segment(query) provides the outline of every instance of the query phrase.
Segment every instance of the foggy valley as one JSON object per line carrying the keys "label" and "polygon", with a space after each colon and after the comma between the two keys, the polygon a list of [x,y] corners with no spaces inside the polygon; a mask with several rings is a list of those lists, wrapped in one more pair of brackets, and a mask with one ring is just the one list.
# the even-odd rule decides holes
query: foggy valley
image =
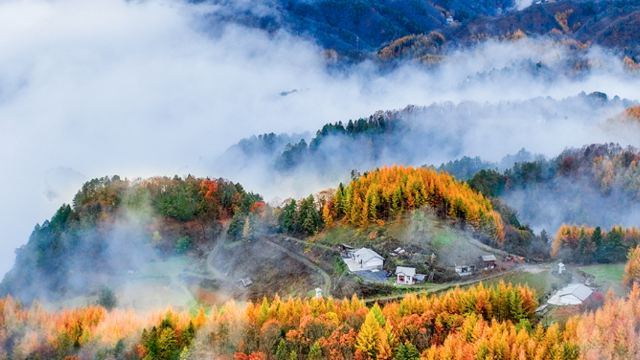
{"label": "foggy valley", "polygon": [[636,0],[485,1],[301,0],[138,0],[12,0],[0,3],[0,135],[2,178],[0,274],[0,360],[35,359],[315,359],[640,359],[640,93],[640,3]]}

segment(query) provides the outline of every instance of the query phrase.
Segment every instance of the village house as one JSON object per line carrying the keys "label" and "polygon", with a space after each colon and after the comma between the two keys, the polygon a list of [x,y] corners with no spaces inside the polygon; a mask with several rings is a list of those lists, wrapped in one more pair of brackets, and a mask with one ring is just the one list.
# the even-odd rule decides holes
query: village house
{"label": "village house", "polygon": [[481,256],[483,263],[485,269],[493,269],[496,267],[496,263],[497,259],[496,259],[495,255],[485,255]]}
{"label": "village house", "polygon": [[414,284],[415,280],[416,270],[415,268],[398,266],[396,269],[396,285],[410,285]]}
{"label": "village house", "polygon": [[468,276],[473,274],[475,270],[475,265],[464,265],[460,266],[455,266],[455,272],[460,276]]}

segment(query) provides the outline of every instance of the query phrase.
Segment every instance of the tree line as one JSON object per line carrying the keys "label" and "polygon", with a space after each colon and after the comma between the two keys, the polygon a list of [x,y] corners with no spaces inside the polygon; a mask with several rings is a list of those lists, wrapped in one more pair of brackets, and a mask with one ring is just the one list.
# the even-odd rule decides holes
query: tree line
{"label": "tree line", "polygon": [[637,247],[640,243],[640,231],[636,227],[628,228],[624,228],[621,226],[614,226],[608,232],[598,227],[592,228],[585,225],[580,226],[563,224],[559,230],[553,242],[551,255],[555,258],[560,258],[565,261],[576,262],[587,264],[594,263],[608,263],[624,261],[631,248]]}
{"label": "tree line", "polygon": [[0,299],[0,357],[15,359],[63,359],[70,360],[93,359],[199,359],[211,357],[218,359],[297,359],[412,359],[496,359],[567,360],[608,358],[631,359],[640,357],[640,288],[634,284],[626,299],[615,299],[609,293],[602,308],[569,318],[564,325],[536,323],[534,313],[537,304],[535,292],[527,287],[500,284],[494,287],[476,286],[465,290],[458,288],[439,295],[409,294],[402,300],[368,307],[358,298],[335,300],[331,298],[309,299],[279,298],[241,305],[231,302],[219,308],[214,307],[207,316],[202,308],[198,314],[181,313],[171,309],[154,312],[147,317],[117,309],[109,312],[100,307],[88,307],[71,310],[46,311],[37,302],[28,308],[10,297]]}

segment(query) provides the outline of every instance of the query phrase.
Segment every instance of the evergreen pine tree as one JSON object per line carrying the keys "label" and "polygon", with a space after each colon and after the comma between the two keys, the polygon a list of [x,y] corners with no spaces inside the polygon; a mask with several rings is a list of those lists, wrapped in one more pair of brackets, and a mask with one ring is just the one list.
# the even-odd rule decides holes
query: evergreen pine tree
{"label": "evergreen pine tree", "polygon": [[406,360],[420,360],[420,353],[418,349],[412,344],[407,342],[406,345]]}
{"label": "evergreen pine tree", "polygon": [[277,360],[287,360],[288,354],[288,350],[286,342],[283,338],[282,338],[278,344],[276,351],[275,356]]}
{"label": "evergreen pine tree", "polygon": [[322,350],[318,341],[316,341],[311,347],[307,358],[310,360],[318,360],[322,359]]}

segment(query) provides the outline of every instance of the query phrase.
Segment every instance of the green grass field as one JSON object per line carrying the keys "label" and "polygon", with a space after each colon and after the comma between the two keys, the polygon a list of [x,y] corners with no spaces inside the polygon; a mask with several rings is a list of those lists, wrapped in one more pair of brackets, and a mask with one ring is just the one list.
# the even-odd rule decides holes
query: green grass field
{"label": "green grass field", "polygon": [[[387,238],[401,238],[404,234],[406,230],[406,221],[403,219],[388,222],[383,226],[372,223],[365,229],[354,227],[350,225],[344,226],[340,223],[327,231],[325,231],[310,239],[310,241],[328,245],[334,245],[346,243],[356,247],[375,245],[383,241]],[[369,235],[374,233],[383,235],[370,240]]]}
{"label": "green grass field", "polygon": [[594,277],[593,284],[604,294],[606,294],[610,288],[614,290],[615,295],[619,297],[623,297],[627,295],[628,289],[622,284],[622,280],[624,273],[625,263],[620,263],[616,264],[601,264],[581,267],[578,269]]}

